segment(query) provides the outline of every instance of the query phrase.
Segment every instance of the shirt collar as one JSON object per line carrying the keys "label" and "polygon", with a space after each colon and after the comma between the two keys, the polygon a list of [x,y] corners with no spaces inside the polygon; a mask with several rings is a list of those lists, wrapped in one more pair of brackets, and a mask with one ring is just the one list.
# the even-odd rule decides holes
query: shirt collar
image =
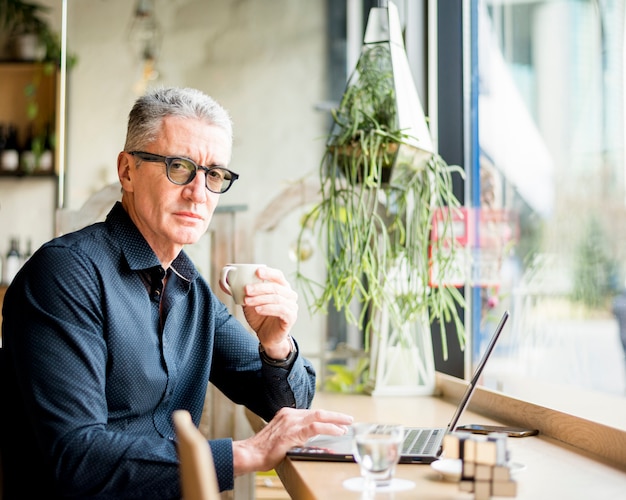
{"label": "shirt collar", "polygon": [[[161,265],[156,255],[136,226],[119,201],[117,201],[106,218],[106,223],[114,233],[117,233],[121,249],[130,269],[136,271],[156,267]],[[194,264],[184,251],[181,251],[177,257],[173,261],[171,266],[176,274],[187,281],[191,282],[197,278],[198,274]]]}

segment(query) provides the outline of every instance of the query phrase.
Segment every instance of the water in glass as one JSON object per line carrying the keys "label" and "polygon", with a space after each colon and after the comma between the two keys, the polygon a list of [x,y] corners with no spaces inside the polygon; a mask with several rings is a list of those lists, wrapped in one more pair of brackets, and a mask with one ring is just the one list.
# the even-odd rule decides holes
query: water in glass
{"label": "water in glass", "polygon": [[355,458],[358,463],[368,489],[389,485],[393,477],[395,467],[398,462],[403,436],[403,427],[399,425],[388,425],[364,423],[358,423],[353,426],[354,434],[354,452]]}

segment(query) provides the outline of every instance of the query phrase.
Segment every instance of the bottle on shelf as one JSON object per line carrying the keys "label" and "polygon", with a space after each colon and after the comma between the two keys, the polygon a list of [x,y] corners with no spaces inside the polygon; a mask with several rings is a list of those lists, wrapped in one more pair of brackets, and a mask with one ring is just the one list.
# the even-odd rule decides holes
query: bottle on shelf
{"label": "bottle on shelf", "polygon": [[13,172],[17,173],[19,166],[19,151],[17,127],[13,124],[9,124],[6,134],[6,140],[4,148],[0,157],[0,170],[7,172]]}
{"label": "bottle on shelf", "polygon": [[26,242],[26,246],[24,251],[22,255],[21,256],[21,265],[25,264],[31,256],[32,254],[32,242],[30,238],[28,238]]}
{"label": "bottle on shelf", "polygon": [[34,172],[37,166],[38,147],[36,141],[33,131],[33,125],[29,124],[26,137],[23,148],[20,152],[20,167],[22,171],[27,174],[30,174]]}
{"label": "bottle on shelf", "polygon": [[1,160],[3,150],[5,149],[6,139],[6,132],[5,127],[3,123],[0,123],[0,158]]}
{"label": "bottle on shelf", "polygon": [[12,238],[10,242],[10,246],[5,258],[4,267],[4,278],[3,280],[5,285],[10,285],[15,276],[18,272],[21,266],[21,257],[19,249],[19,238]]}
{"label": "bottle on shelf", "polygon": [[52,172],[53,168],[53,138],[51,128],[49,123],[46,124],[45,133],[43,141],[43,148],[40,155],[38,163],[38,171],[44,173],[48,173]]}

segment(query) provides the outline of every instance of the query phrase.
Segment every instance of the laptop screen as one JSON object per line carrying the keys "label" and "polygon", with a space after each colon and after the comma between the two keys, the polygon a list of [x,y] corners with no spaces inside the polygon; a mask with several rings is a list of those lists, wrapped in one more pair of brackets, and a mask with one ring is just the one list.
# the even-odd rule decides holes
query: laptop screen
{"label": "laptop screen", "polygon": [[479,363],[478,364],[470,382],[466,389],[464,394],[448,426],[448,432],[454,431],[462,414],[467,406],[472,395],[473,394],[486,363],[489,358],[502,331],[505,324],[509,317],[509,312],[505,311],[499,322]]}

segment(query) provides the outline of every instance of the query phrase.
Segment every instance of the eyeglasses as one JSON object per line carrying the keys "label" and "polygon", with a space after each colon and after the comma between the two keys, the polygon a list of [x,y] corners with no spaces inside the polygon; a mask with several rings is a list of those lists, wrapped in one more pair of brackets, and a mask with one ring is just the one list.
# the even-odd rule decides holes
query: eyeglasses
{"label": "eyeglasses", "polygon": [[187,158],[171,156],[165,156],[139,151],[132,151],[130,154],[148,162],[161,162],[166,164],[166,174],[169,181],[177,185],[185,185],[191,183],[194,179],[198,170],[204,171],[206,175],[205,185],[209,191],[220,194],[226,192],[238,178],[238,174],[223,167],[207,167],[196,164],[193,160]]}

